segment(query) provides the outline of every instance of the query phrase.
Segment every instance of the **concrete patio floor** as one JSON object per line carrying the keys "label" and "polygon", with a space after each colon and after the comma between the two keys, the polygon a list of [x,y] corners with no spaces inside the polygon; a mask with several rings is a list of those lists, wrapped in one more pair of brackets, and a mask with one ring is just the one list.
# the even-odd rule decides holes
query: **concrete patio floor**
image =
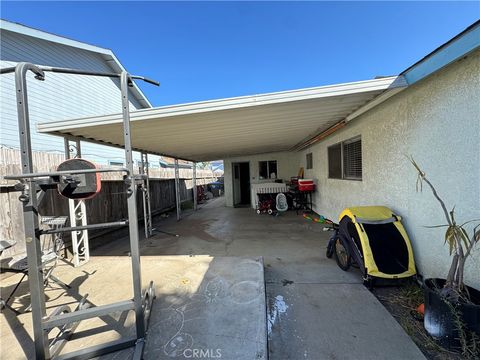
{"label": "concrete patio floor", "polygon": [[[252,209],[244,208],[235,209],[224,207],[224,198],[218,198],[201,207],[197,212],[186,212],[184,217],[179,223],[172,217],[166,219],[158,218],[155,224],[158,229],[181,235],[176,237],[161,233],[141,241],[142,269],[152,259],[158,262],[163,256],[180,255],[208,255],[220,259],[224,257],[238,257],[256,259],[263,256],[267,309],[268,355],[271,360],[302,359],[320,360],[325,359],[424,359],[423,355],[413,342],[383,306],[362,284],[360,274],[354,270],[344,272],[338,268],[334,260],[325,258],[326,246],[330,233],[322,231],[323,225],[308,221],[293,212],[277,217],[256,214]],[[95,261],[105,261],[112,256],[128,261],[128,238],[124,237],[96,248],[92,251]],[[262,312],[253,308],[258,314],[231,314],[231,324],[239,323],[252,316],[262,318]],[[144,271],[144,281],[149,281],[148,274]],[[231,360],[250,358],[235,356]],[[2,345],[2,359],[6,355]],[[222,359],[231,359],[222,355]]]}
{"label": "concrete patio floor", "polygon": [[[150,281],[154,282],[156,297],[153,303],[148,330],[148,338],[144,353],[144,359],[187,359],[195,354],[221,355],[224,359],[257,360],[267,359],[267,343],[265,285],[262,258],[252,258],[197,256],[143,256],[142,261],[143,288],[146,289]],[[130,257],[125,256],[97,256],[78,269],[63,263],[54,270],[56,276],[72,286],[67,292],[57,286],[47,287],[47,315],[59,306],[67,304],[73,309],[81,298],[88,294],[87,299],[91,306],[103,305],[133,298]],[[134,312],[117,312],[102,317],[81,321],[62,353],[78,350],[135,335]],[[0,359],[34,359],[31,314],[27,312],[17,316],[7,308],[0,319],[1,339]],[[132,358],[134,348],[130,348],[102,356],[102,360],[126,360]],[[21,309],[29,302],[28,285],[23,283],[13,308]],[[2,288],[14,285],[17,275],[2,281]]]}

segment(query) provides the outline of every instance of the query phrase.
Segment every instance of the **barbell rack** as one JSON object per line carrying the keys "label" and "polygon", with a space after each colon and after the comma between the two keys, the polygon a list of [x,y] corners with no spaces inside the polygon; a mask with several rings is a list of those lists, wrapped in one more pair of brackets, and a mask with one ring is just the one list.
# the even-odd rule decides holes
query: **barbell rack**
{"label": "barbell rack", "polygon": [[[56,67],[40,66],[25,62],[21,62],[14,67],[0,69],[0,74],[15,73],[15,86],[21,155],[22,174],[5,176],[6,179],[20,180],[19,188],[23,191],[20,198],[22,202],[28,263],[29,285],[31,298],[35,354],[37,360],[64,359],[86,359],[134,346],[133,359],[142,359],[149,317],[155,295],[153,281],[146,290],[142,291],[141,281],[138,219],[136,199],[136,191],[139,182],[144,180],[144,176],[134,176],[134,168],[130,130],[130,117],[128,95],[128,88],[133,86],[133,80],[141,80],[159,86],[158,82],[142,76],[131,75],[124,71],[120,73],[105,73]],[[74,311],[70,311],[70,306],[64,305],[54,311],[47,317],[41,262],[41,253],[40,236],[57,232],[39,229],[38,212],[39,202],[43,197],[36,195],[38,191],[43,192],[75,175],[111,172],[125,172],[124,179],[127,189],[128,221],[123,221],[65,228],[64,232],[128,225],[129,231],[133,286],[133,299],[105,305],[91,307],[84,297]],[[45,72],[50,72],[68,74],[120,78],[120,86],[122,102],[123,132],[126,168],[85,169],[34,173],[33,165],[26,75],[31,71],[37,80],[45,81]],[[72,334],[79,321],[103,316],[119,311],[131,311],[135,311],[135,336],[124,338],[64,354],[60,354],[68,336]],[[61,336],[50,340],[49,333],[54,328],[59,328]]]}

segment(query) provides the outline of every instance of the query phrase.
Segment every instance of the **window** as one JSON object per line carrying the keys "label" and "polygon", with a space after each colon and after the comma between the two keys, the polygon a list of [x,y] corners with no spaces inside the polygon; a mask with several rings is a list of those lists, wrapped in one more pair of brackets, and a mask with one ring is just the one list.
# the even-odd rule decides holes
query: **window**
{"label": "window", "polygon": [[[269,161],[260,161],[259,164],[259,178],[262,179],[270,179],[270,178],[274,179],[278,177],[277,170],[277,162],[276,160],[273,160]],[[275,175],[272,177],[273,173]]]}
{"label": "window", "polygon": [[110,166],[120,166],[120,167],[124,166],[124,163],[120,161],[115,161],[109,160],[108,162]]}
{"label": "window", "polygon": [[343,175],[344,179],[361,180],[362,178],[362,162],[361,141],[360,137],[343,142]]}
{"label": "window", "polygon": [[312,153],[307,153],[306,156],[306,169],[313,169],[313,157]]}
{"label": "window", "polygon": [[328,147],[328,160],[329,174],[329,178],[337,179],[341,179],[342,177],[341,154],[341,143]]}
{"label": "window", "polygon": [[362,162],[361,139],[360,137],[356,137],[328,147],[328,166],[329,178],[338,179],[362,180]]}

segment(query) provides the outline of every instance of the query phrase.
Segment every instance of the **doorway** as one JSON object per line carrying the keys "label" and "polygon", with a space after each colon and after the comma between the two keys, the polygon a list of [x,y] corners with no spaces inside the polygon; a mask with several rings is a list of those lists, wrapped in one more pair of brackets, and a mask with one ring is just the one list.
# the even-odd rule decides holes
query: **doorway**
{"label": "doorway", "polygon": [[236,162],[232,163],[233,187],[233,205],[236,207],[247,207],[251,206],[250,193],[250,166],[249,162]]}

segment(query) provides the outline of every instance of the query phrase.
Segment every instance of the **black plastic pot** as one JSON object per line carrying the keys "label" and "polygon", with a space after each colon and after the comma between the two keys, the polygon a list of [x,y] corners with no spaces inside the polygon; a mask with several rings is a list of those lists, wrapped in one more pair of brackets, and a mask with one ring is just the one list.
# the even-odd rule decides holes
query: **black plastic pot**
{"label": "black plastic pot", "polygon": [[457,350],[460,346],[457,315],[465,325],[465,329],[480,335],[480,292],[470,287],[467,287],[471,297],[473,304],[455,303],[448,302],[440,295],[440,291],[443,287],[446,281],[443,279],[426,279],[424,283],[425,287],[425,309],[424,326],[427,332],[446,348],[452,350]]}

